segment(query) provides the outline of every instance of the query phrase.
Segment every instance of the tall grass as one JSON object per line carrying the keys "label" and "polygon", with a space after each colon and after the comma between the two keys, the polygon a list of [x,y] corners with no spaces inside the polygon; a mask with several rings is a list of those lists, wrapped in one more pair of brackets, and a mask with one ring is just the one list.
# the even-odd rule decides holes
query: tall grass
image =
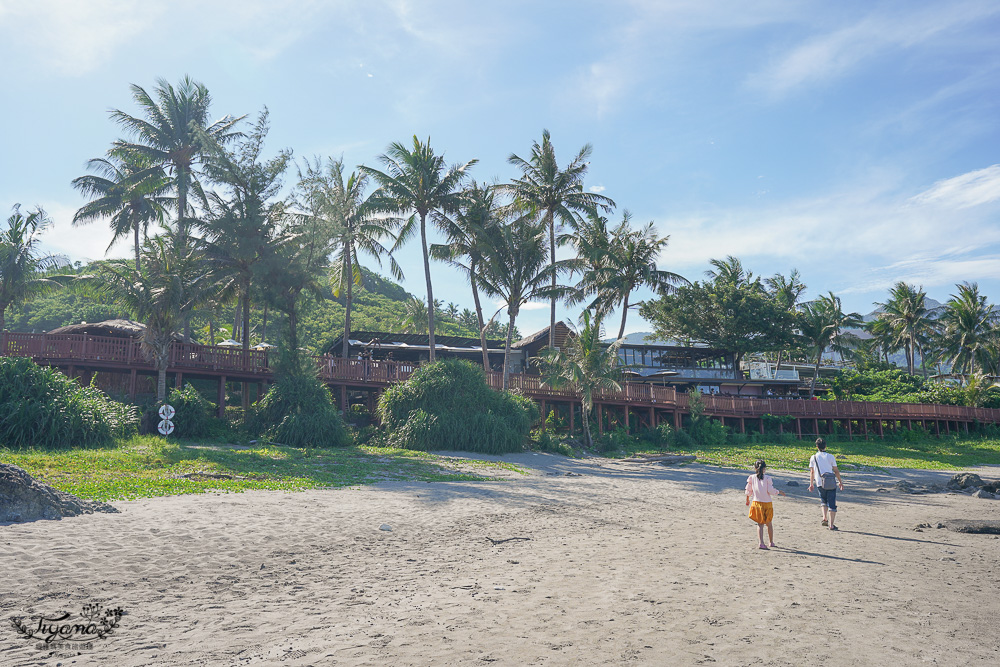
{"label": "tall grass", "polygon": [[333,402],[330,392],[317,376],[316,368],[308,358],[301,358],[296,355],[287,355],[279,363],[276,369],[276,380],[245,421],[248,433],[288,447],[337,447],[349,444],[347,431],[339,412]]}
{"label": "tall grass", "polygon": [[532,424],[539,416],[538,408],[529,399],[507,392],[498,392],[488,386],[482,369],[464,360],[448,359],[417,369],[405,383],[392,387],[384,393],[378,404],[378,415],[386,431],[386,440],[391,446],[419,450],[455,450],[497,454],[523,450]]}
{"label": "tall grass", "polygon": [[55,369],[40,367],[28,358],[0,358],[0,445],[15,449],[26,448],[51,449],[73,447],[98,447],[111,445],[115,438],[131,436],[137,432],[139,419],[137,407],[116,403],[95,387],[82,387]]}

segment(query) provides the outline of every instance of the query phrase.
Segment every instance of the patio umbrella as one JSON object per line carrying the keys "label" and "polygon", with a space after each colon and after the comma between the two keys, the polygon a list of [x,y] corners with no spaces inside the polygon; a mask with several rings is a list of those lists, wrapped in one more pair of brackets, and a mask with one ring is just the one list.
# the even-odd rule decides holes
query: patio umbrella
{"label": "patio umbrella", "polygon": [[240,342],[233,339],[228,339],[216,344],[219,346],[234,347],[238,347],[242,345]]}

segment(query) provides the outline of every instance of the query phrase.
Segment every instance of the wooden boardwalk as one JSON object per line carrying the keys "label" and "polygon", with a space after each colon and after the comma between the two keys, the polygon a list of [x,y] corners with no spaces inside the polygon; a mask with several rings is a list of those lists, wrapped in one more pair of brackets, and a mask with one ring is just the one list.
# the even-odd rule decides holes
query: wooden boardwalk
{"label": "wooden boardwalk", "polygon": [[[787,428],[801,434],[832,433],[838,429],[849,435],[883,435],[887,428],[922,426],[938,433],[967,428],[973,422],[1000,424],[1000,409],[923,404],[747,398],[713,395],[702,396],[706,416],[716,418],[740,431],[764,429],[764,416],[789,417]],[[79,373],[108,372],[130,375],[130,393],[134,395],[136,377],[156,374],[152,363],[143,354],[139,342],[126,338],[66,334],[62,335],[3,332],[0,336],[0,356],[28,357],[41,364],[57,367],[74,377]],[[267,384],[273,378],[266,351],[228,347],[173,343],[170,350],[168,373],[173,376],[176,386],[180,386],[183,378],[214,379],[219,383],[220,413],[224,408],[226,382]],[[666,419],[679,427],[688,411],[688,395],[669,387],[623,382],[621,391],[599,391],[595,396],[600,430],[610,424],[655,426]],[[389,386],[404,380],[416,369],[412,363],[347,359],[325,355],[314,357],[322,380],[332,387],[366,391],[373,397]],[[534,375],[512,374],[509,379],[510,388],[540,403],[544,414],[548,408],[565,412],[572,429],[580,400],[573,391],[548,388]],[[502,373],[489,372],[486,379],[493,388],[501,388]]]}

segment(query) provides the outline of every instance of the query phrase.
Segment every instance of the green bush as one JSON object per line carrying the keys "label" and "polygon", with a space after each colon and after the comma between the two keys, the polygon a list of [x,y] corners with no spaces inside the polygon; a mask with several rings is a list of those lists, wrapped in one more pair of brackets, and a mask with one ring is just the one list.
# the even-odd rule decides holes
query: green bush
{"label": "green bush", "polygon": [[137,432],[139,422],[138,409],[112,400],[99,390],[92,387],[82,387],[55,369],[41,367],[27,358],[0,358],[0,444],[13,448],[35,447],[45,449],[69,447],[94,447],[110,445],[116,437],[129,437]]}
{"label": "green bush", "polygon": [[279,362],[276,369],[276,381],[247,417],[246,422],[248,431],[251,435],[291,447],[337,447],[349,444],[347,432],[339,411],[334,404],[330,392],[317,376],[315,368],[309,358],[298,359],[293,357]]}
{"label": "green bush", "polygon": [[531,425],[539,416],[538,409],[530,399],[507,392],[495,391],[488,386],[482,369],[464,360],[448,359],[418,368],[404,383],[389,388],[379,400],[378,415],[385,429],[388,445],[424,451],[437,449],[467,451],[497,454],[521,450],[526,442]]}
{"label": "green bush", "polygon": [[189,382],[181,389],[173,389],[168,393],[167,402],[177,411],[172,421],[176,424],[174,433],[177,437],[188,438],[202,437],[211,433],[215,421],[214,416],[217,406],[203,397]]}

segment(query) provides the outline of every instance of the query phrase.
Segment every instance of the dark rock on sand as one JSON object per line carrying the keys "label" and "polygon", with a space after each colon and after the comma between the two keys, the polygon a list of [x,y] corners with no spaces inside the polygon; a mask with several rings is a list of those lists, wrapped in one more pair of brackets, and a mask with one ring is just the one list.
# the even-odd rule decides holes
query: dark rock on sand
{"label": "dark rock on sand", "polygon": [[790,480],[786,482],[786,486],[790,486],[792,487],[799,486],[799,482],[798,482],[794,480]]}
{"label": "dark rock on sand", "polygon": [[115,513],[119,511],[109,504],[81,499],[71,494],[60,491],[37,481],[21,468],[7,464],[0,464],[0,522],[24,522],[42,519],[56,519],[98,512]]}
{"label": "dark rock on sand", "polygon": [[947,485],[949,488],[966,490],[965,489],[982,487],[985,484],[979,475],[972,473],[959,473],[952,477],[952,478]]}
{"label": "dark rock on sand", "polygon": [[972,494],[974,498],[987,499],[995,499],[996,496],[992,493],[989,492],[982,488],[980,488]]}
{"label": "dark rock on sand", "polygon": [[955,532],[985,534],[1000,534],[1000,520],[949,520],[944,524],[947,529]]}

